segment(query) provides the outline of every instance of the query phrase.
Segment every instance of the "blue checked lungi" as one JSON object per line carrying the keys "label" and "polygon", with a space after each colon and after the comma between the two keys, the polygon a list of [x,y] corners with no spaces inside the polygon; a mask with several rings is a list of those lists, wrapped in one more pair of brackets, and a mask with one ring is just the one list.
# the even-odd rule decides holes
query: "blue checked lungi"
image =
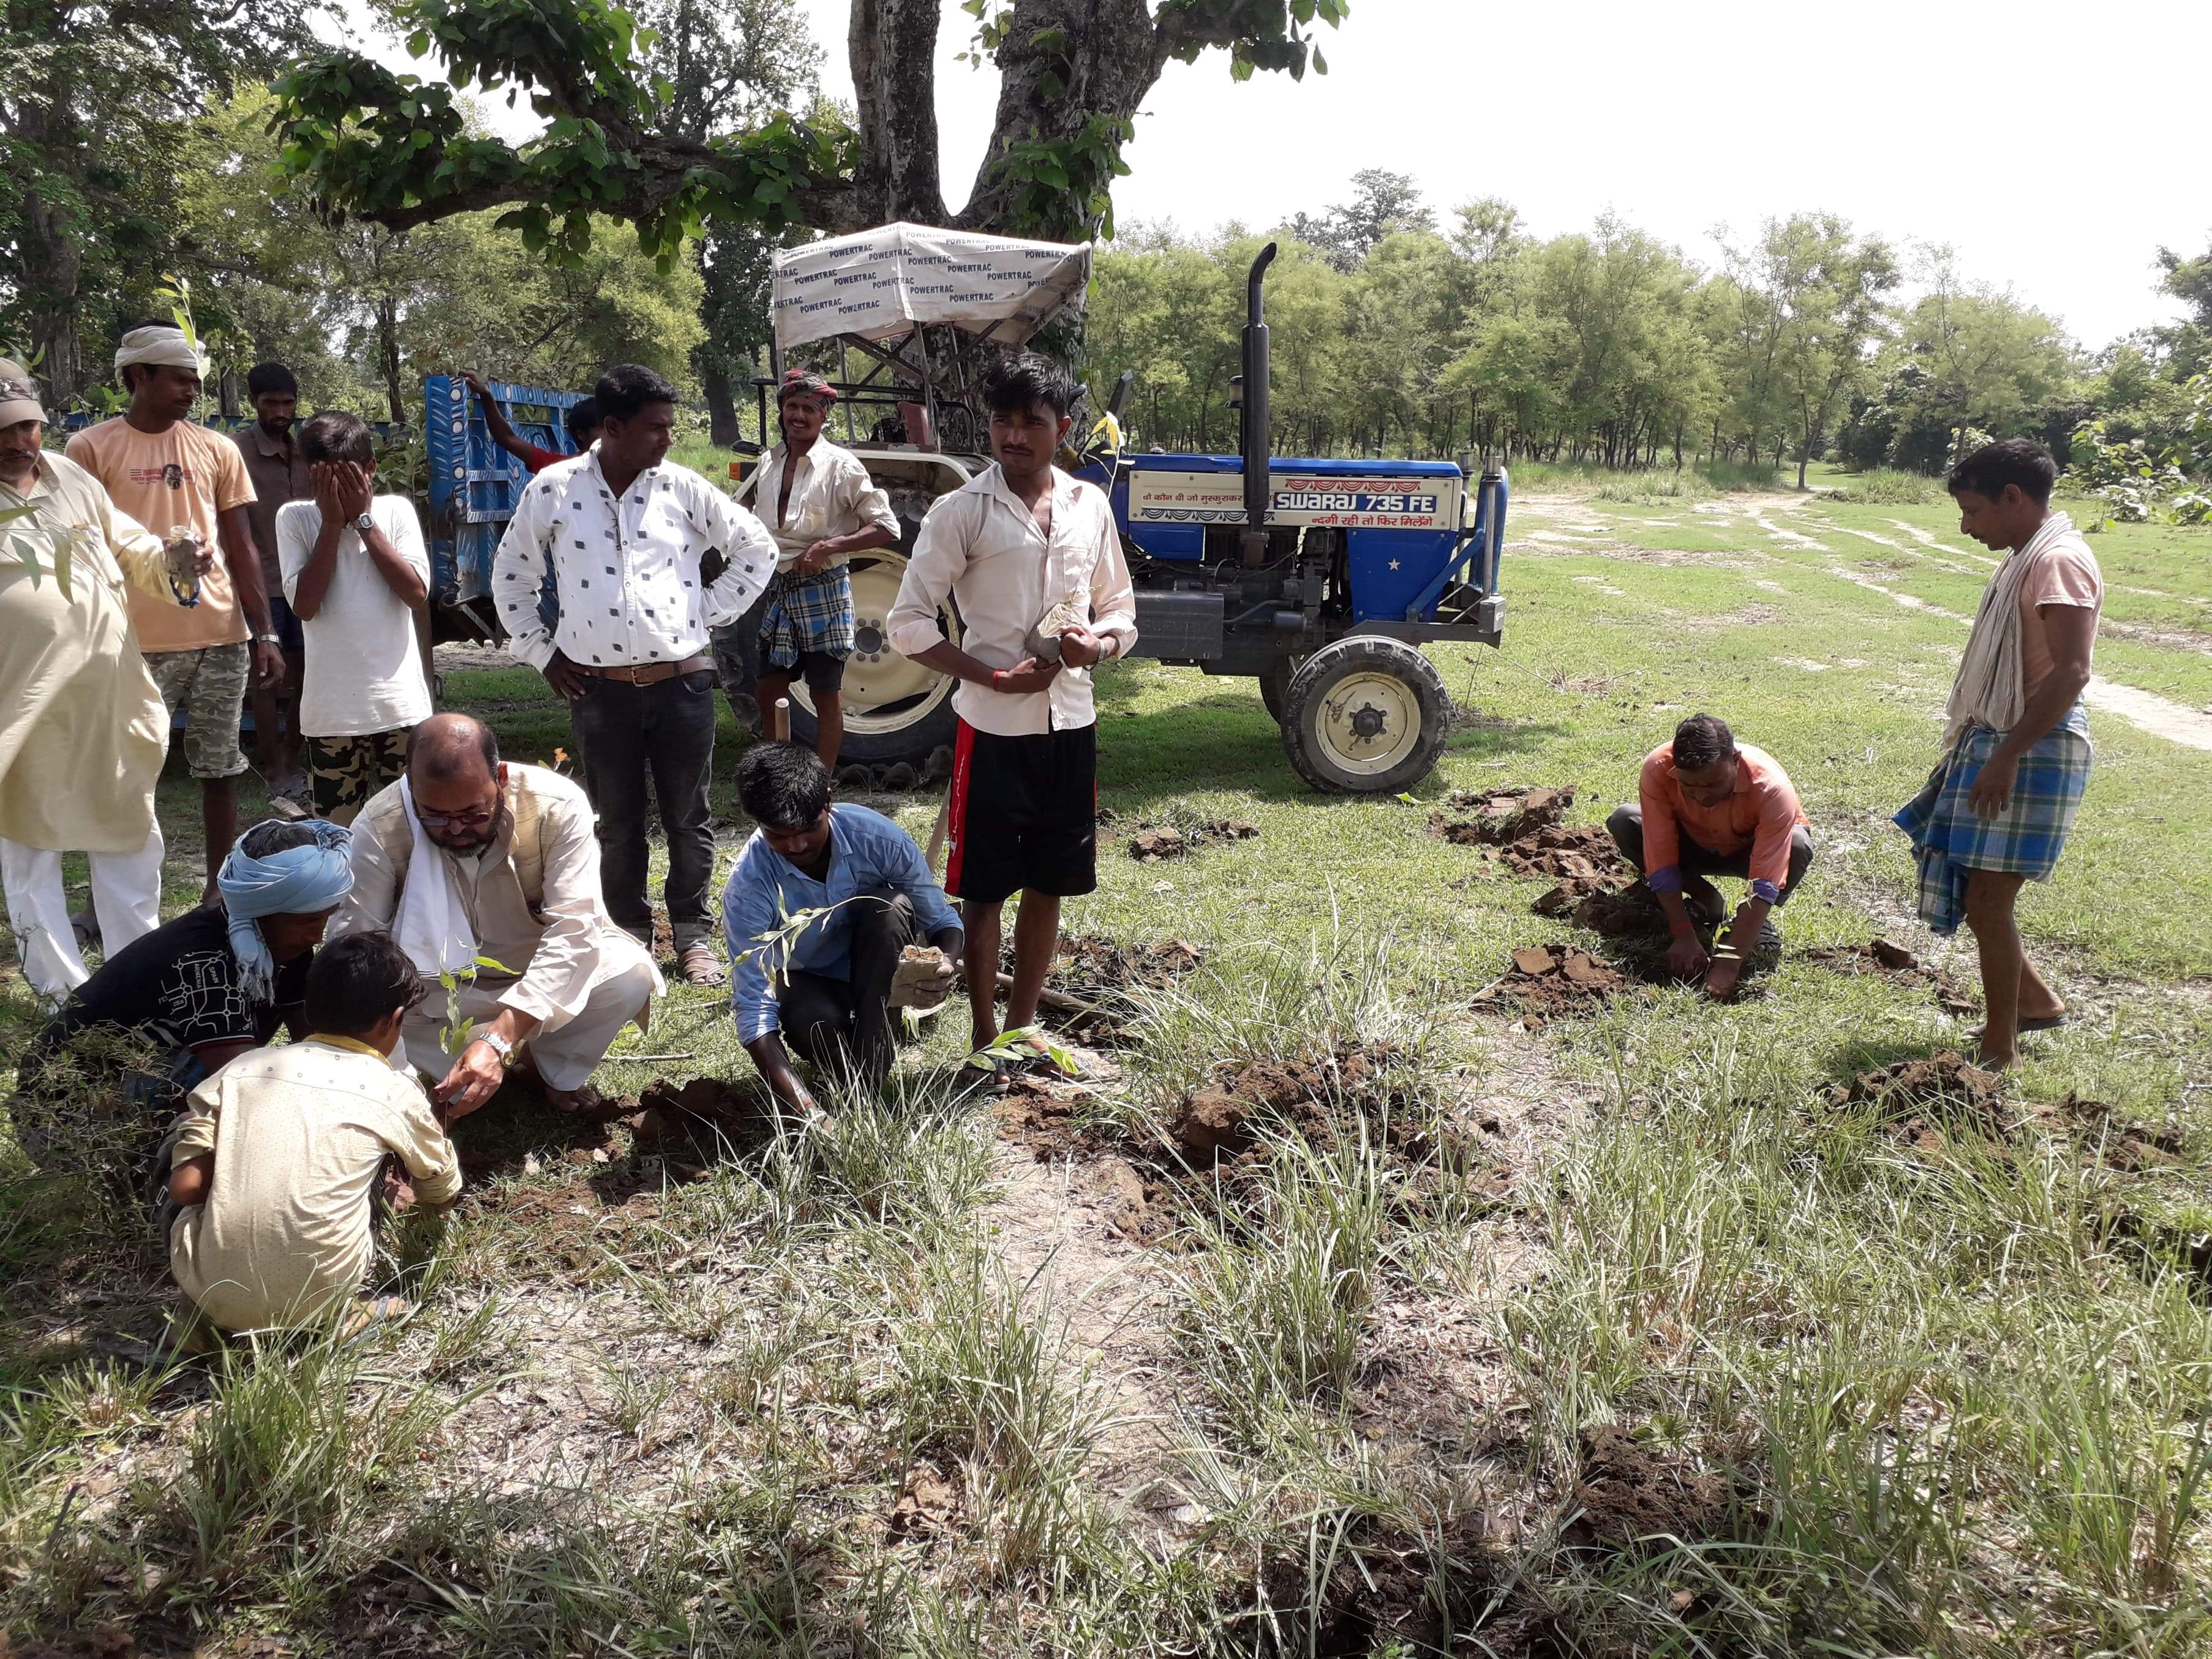
{"label": "blue checked lungi", "polygon": [[1954,934],[1965,917],[1965,898],[1969,875],[1975,869],[2023,874],[2035,880],[2048,879],[2059,859],[2090,775],[2094,751],[2083,709],[2079,703],[2021,757],[2007,810],[1990,819],[1978,817],[1969,798],[1973,782],[2003,735],[1987,727],[1972,726],[1917,795],[1893,818],[1911,838],[1918,865],[1918,912],[1933,932]]}
{"label": "blue checked lungi", "polygon": [[817,573],[781,572],[770,580],[766,608],[761,624],[760,644],[763,662],[782,670],[795,668],[803,653],[816,652],[846,659],[851,656],[854,643],[854,613],[848,569],[841,564]]}

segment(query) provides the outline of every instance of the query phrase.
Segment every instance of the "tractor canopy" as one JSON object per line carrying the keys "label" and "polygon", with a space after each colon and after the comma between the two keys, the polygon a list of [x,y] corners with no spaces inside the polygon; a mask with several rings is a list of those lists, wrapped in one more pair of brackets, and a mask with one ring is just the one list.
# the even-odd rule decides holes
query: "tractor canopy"
{"label": "tractor canopy", "polygon": [[776,252],[773,257],[772,300],[776,346],[781,349],[841,336],[878,342],[912,333],[920,326],[946,325],[1005,346],[1020,346],[1059,311],[1082,304],[1091,270],[1092,247],[998,237],[900,222]]}

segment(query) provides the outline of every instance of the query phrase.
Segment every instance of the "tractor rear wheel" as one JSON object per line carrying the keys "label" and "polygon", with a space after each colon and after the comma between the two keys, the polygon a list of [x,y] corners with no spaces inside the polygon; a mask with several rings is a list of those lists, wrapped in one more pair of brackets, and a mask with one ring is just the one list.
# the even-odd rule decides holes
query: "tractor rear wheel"
{"label": "tractor rear wheel", "polygon": [[1285,754],[1301,778],[1326,793],[1393,793],[1408,788],[1431,771],[1449,735],[1452,704],[1437,670],[1417,647],[1380,635],[1357,635],[1331,643],[1306,659],[1291,676],[1284,695],[1281,726]]}
{"label": "tractor rear wheel", "polygon": [[[854,649],[842,685],[845,722],[840,763],[882,764],[904,760],[920,766],[935,748],[953,744],[957,722],[951,699],[956,681],[901,656],[887,641],[887,618],[908,561],[895,549],[880,549],[853,556],[848,567],[854,607]],[[800,679],[791,687],[793,739],[811,746],[817,733],[811,696]],[[940,609],[939,623],[947,638],[957,644],[963,629],[949,597]]]}

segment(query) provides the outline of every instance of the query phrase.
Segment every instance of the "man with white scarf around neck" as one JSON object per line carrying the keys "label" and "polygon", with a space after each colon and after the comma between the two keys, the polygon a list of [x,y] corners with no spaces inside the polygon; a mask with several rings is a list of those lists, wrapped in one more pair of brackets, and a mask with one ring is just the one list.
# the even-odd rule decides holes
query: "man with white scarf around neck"
{"label": "man with white scarf around neck", "polygon": [[2047,450],[2023,439],[1990,443],[1954,465],[1947,483],[1961,514],[1961,533],[2007,555],[1984,592],[1945,713],[1944,754],[1921,792],[1895,818],[1912,838],[1920,868],[1920,915],[1937,933],[1954,933],[1962,918],[1977,938],[1986,1017],[1978,1037],[1981,1064],[2001,1070],[2016,1062],[2019,1034],[2061,1025],[2065,1006],[2027,957],[2014,920],[2022,882],[2048,879],[2058,860],[2088,779],[2094,754],[2081,699],[2089,682],[2103,589],[2096,558],[2067,514],[2048,506],[2057,469]]}
{"label": "man with white scarf around neck", "polygon": [[[579,784],[548,769],[501,762],[490,729],[467,715],[441,713],[415,727],[404,777],[371,799],[354,823],[352,890],[331,927],[332,937],[364,930],[389,930],[416,965],[429,989],[401,1028],[405,1062],[436,1079],[430,1094],[447,1116],[465,1115],[490,1100],[511,1068],[533,1071],[549,1103],[562,1111],[586,1111],[597,1103],[587,1080],[623,1025],[646,1022],[651,998],[666,988],[644,946],[613,922],[603,901],[592,808]],[[442,971],[459,981],[450,1000],[468,1031],[453,1032]]]}

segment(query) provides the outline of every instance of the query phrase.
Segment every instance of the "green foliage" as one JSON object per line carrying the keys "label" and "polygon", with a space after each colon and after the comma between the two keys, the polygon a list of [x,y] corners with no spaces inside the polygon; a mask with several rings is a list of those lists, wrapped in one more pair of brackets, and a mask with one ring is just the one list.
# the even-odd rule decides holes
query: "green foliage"
{"label": "green foliage", "polygon": [[1830,492],[1830,498],[1839,502],[1884,505],[1930,505],[1942,500],[1944,493],[1939,481],[1926,475],[1889,468],[1880,468],[1852,476],[1848,483]]}

